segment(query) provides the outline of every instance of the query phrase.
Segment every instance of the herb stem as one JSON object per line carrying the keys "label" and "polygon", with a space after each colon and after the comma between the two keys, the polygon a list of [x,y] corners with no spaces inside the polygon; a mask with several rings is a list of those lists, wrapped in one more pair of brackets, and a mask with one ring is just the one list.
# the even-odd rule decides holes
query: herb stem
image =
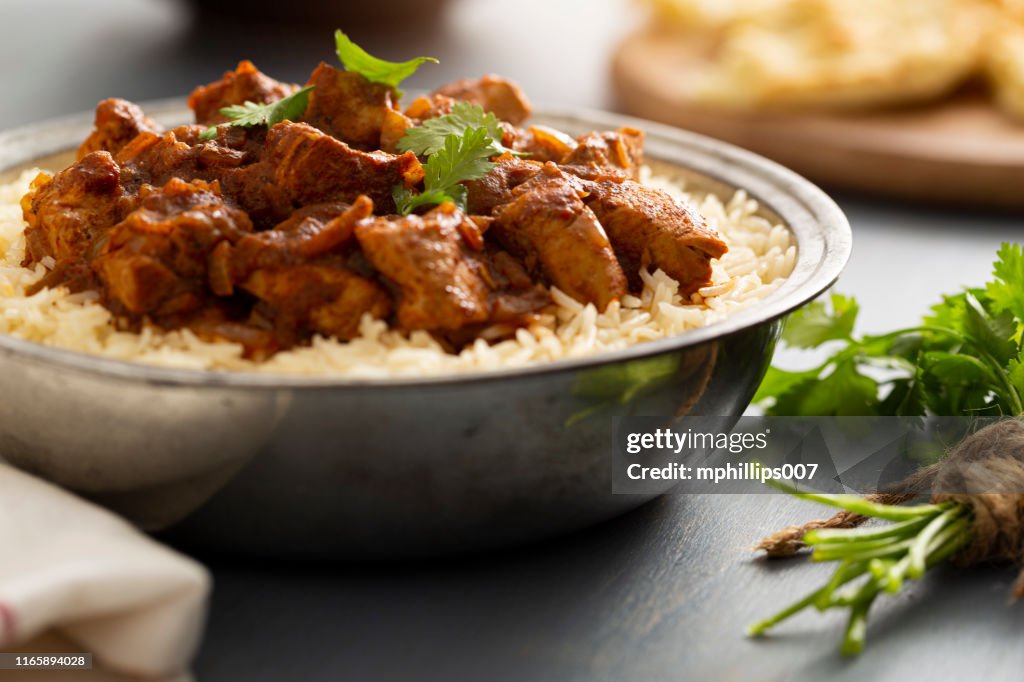
{"label": "herb stem", "polygon": [[853,513],[870,517],[893,521],[915,520],[923,515],[941,512],[948,508],[948,505],[941,505],[929,504],[910,506],[899,506],[878,504],[853,495],[829,495],[799,492],[793,495],[801,499],[817,502]]}
{"label": "herb stem", "polygon": [[[790,484],[776,484],[781,488],[802,499],[812,500],[850,512],[895,521],[881,528],[863,529],[825,529],[808,532],[804,539],[806,544],[813,546],[812,561],[839,561],[837,569],[823,587],[750,628],[748,634],[756,636],[812,605],[819,611],[835,608],[849,609],[849,617],[840,650],[845,656],[862,652],[866,640],[867,618],[871,606],[881,592],[894,593],[899,591],[907,579],[918,579],[930,568],[947,559],[970,542],[971,530],[969,513],[963,505],[955,503],[930,504],[907,507],[872,503],[852,495],[820,495],[800,492]],[[843,586],[863,577],[863,581],[840,590]]]}
{"label": "herb stem", "polygon": [[802,599],[794,603],[770,617],[752,625],[747,631],[748,635],[754,637],[762,635],[769,629],[808,607],[816,605],[823,595],[829,595],[837,588],[861,576],[866,570],[866,564],[858,564],[848,563],[840,566],[836,573],[826,586],[807,595]]}
{"label": "herb stem", "polygon": [[855,604],[852,608],[841,648],[841,653],[846,656],[856,655],[862,652],[866,640],[867,618],[868,612],[874,600],[874,594],[868,600]]}
{"label": "herb stem", "polygon": [[861,576],[869,568],[870,564],[866,565],[862,563],[852,561],[847,559],[842,562],[829,581],[820,592],[814,604],[819,611],[823,611],[831,606],[833,600],[835,591],[840,587],[851,580]]}
{"label": "herb stem", "polygon": [[1015,415],[1020,416],[1024,415],[1024,405],[1020,395],[1002,364],[985,351],[978,349],[979,355],[986,359],[995,370],[996,375],[1002,384],[1007,393],[1012,410]]}
{"label": "herb stem", "polygon": [[913,579],[919,578],[925,573],[928,551],[937,535],[955,519],[963,513],[963,507],[955,506],[932,519],[911,542],[907,555],[908,564],[906,576]]}
{"label": "herb stem", "polygon": [[747,629],[748,636],[755,637],[763,635],[769,629],[815,603],[820,596],[824,588],[809,594],[802,599],[794,603],[770,617],[754,624]]}
{"label": "herb stem", "polygon": [[881,527],[846,529],[822,529],[812,530],[805,534],[803,542],[808,545],[839,543],[850,543],[895,537],[910,537],[928,522],[928,518],[923,516]]}
{"label": "herb stem", "polygon": [[812,561],[818,562],[845,559],[859,561],[868,561],[872,559],[881,558],[900,554],[908,550],[913,545],[911,539],[894,542],[890,539],[882,541],[873,545],[864,547],[853,544],[841,544],[817,546],[812,554]]}

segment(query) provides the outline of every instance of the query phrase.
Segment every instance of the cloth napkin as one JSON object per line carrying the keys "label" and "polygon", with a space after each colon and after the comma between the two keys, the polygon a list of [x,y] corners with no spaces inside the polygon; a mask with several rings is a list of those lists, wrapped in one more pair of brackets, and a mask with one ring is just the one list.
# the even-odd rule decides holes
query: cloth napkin
{"label": "cloth napkin", "polygon": [[125,675],[146,679],[182,679],[195,652],[202,632],[211,580],[203,566],[153,541],[113,514],[0,462],[0,651],[19,652],[42,636],[62,637],[78,646],[65,652],[93,653],[94,664]]}

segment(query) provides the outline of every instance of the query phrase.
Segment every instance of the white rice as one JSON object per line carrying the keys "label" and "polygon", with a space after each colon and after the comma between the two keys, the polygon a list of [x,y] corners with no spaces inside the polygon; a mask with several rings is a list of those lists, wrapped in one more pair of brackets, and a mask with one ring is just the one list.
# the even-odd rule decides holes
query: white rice
{"label": "white rice", "polygon": [[589,355],[679,334],[712,324],[772,294],[793,270],[797,253],[790,231],[757,215],[757,203],[740,190],[725,205],[717,196],[687,196],[678,180],[646,170],[644,181],[694,204],[729,245],[729,253],[713,264],[713,283],[685,299],[678,294],[678,283],[659,270],[651,274],[643,271],[644,291],[638,296],[627,296],[599,314],[593,305],[582,304],[553,288],[554,312],[528,329],[519,329],[514,338],[490,345],[481,339],[456,355],[447,353],[426,332],[401,333],[388,329],[386,323],[365,316],[358,337],[348,343],[317,336],[309,346],[278,353],[263,364],[242,359],[240,345],[227,342],[204,342],[187,330],[167,332],[148,326],[139,334],[115,331],[108,311],[96,302],[95,292],[70,294],[64,288],[47,289],[27,297],[24,290],[45,274],[48,263],[25,269],[19,265],[24,253],[24,223],[19,202],[38,171],[25,172],[15,181],[0,188],[0,333],[48,345],[114,358],[170,367],[358,378],[427,376],[511,368],[565,358]]}

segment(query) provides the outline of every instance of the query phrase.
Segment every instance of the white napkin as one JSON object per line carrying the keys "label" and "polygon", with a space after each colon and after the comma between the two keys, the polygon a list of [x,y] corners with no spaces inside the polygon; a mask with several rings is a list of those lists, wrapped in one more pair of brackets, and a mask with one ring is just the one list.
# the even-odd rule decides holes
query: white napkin
{"label": "white napkin", "polygon": [[210,578],[203,566],[158,544],[115,515],[0,462],[0,650],[12,652],[45,632],[55,630],[78,645],[76,652],[92,652],[95,664],[130,675],[151,679],[172,678],[185,672],[194,654],[203,628]]}

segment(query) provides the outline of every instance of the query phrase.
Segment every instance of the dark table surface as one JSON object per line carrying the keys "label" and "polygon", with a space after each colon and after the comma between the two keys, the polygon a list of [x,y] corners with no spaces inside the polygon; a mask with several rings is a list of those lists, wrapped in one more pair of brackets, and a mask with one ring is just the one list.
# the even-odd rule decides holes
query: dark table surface
{"label": "dark table surface", "polygon": [[[528,680],[794,680],[1021,679],[1024,669],[1024,609],[1006,606],[1012,571],[944,569],[873,610],[868,654],[850,662],[835,654],[843,623],[839,615],[804,614],[764,641],[746,640],[742,628],[801,594],[830,570],[800,561],[756,561],[748,549],[763,533],[819,514],[817,508],[781,496],[721,496],[666,497],[611,523],[547,544],[475,557],[371,566],[293,564],[218,556],[201,556],[216,578],[209,628],[194,671],[200,681],[447,679]],[[302,81],[317,59],[331,59],[330,24],[238,23],[192,12],[173,0],[3,0],[0,4],[0,88],[7,95],[0,111],[0,128],[92,108],[99,97],[118,96],[140,100],[185,94],[196,82],[210,81],[245,56],[278,78]],[[391,27],[348,27],[356,39],[381,56],[436,55],[443,63],[421,70],[409,87],[425,87],[469,74],[493,71],[517,79],[537,101],[613,108],[606,81],[608,51],[636,19],[627,2],[455,0],[434,26],[404,24],[396,14]],[[891,328],[909,323],[942,292],[985,279],[998,242],[1019,238],[1021,218],[908,206],[839,195],[855,229],[856,253],[838,288],[861,299],[865,331]],[[806,360],[788,352],[780,361],[794,365]]]}

